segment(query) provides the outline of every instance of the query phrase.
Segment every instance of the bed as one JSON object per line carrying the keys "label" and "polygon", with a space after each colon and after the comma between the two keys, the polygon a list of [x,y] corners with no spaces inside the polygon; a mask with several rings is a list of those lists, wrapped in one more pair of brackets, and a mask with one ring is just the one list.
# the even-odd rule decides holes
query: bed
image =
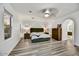
{"label": "bed", "polygon": [[30,29],[31,35],[30,34],[32,43],[40,42],[49,41],[50,39],[50,35],[49,34],[45,34],[44,31],[44,29],[42,28],[32,28]]}

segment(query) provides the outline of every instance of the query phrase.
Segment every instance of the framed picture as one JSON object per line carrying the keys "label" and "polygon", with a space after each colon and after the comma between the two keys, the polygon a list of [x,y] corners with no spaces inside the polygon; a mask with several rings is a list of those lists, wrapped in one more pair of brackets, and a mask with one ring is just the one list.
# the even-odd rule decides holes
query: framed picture
{"label": "framed picture", "polygon": [[10,38],[12,33],[11,32],[12,26],[11,25],[11,21],[13,16],[5,9],[4,10],[3,20],[4,26],[4,38],[6,39]]}

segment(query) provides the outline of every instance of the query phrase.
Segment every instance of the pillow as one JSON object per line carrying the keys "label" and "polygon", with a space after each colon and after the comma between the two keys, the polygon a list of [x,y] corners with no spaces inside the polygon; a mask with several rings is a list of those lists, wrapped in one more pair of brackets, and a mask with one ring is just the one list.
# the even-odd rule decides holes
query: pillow
{"label": "pillow", "polygon": [[31,36],[39,36],[44,33],[42,32],[33,32],[32,31]]}

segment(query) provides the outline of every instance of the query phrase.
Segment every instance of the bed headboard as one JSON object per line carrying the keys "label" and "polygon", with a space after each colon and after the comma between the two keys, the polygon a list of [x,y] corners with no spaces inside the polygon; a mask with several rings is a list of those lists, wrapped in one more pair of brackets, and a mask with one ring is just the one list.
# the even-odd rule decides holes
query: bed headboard
{"label": "bed headboard", "polygon": [[42,28],[32,28],[31,27],[30,32],[44,32],[44,29]]}

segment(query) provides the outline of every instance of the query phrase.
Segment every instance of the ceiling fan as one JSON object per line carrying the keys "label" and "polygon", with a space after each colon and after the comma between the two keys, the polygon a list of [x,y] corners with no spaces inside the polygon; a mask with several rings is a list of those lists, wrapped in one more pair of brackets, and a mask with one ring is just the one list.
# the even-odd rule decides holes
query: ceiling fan
{"label": "ceiling fan", "polygon": [[44,8],[46,9],[42,9],[41,12],[41,13],[45,15],[42,15],[46,18],[51,17],[49,16],[54,16],[55,17],[58,12],[58,9],[54,8]]}

